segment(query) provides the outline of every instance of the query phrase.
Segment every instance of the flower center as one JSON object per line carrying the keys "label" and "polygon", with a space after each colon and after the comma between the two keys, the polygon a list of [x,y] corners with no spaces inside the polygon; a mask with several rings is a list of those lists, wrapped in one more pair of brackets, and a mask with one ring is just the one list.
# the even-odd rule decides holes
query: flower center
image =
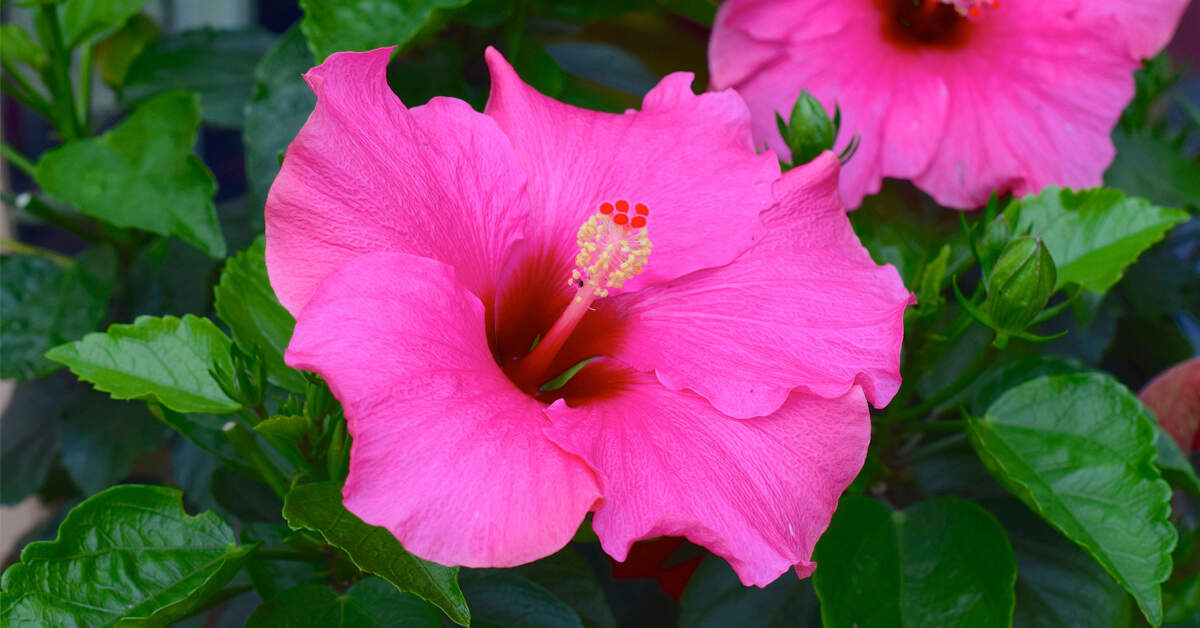
{"label": "flower center", "polygon": [[517,383],[539,382],[547,376],[546,370],[596,299],[608,296],[610,289],[620,289],[628,279],[641,273],[647,262],[651,251],[651,243],[647,235],[648,207],[640,202],[631,208],[627,201],[621,200],[614,203],[603,203],[597,212],[587,219],[579,228],[577,236],[578,252],[575,259],[575,267],[568,281],[576,289],[576,293],[549,331],[536,344],[530,352],[515,365],[510,377]]}
{"label": "flower center", "polygon": [[877,0],[877,4],[886,13],[883,27],[885,37],[900,47],[911,48],[926,48],[930,47],[955,48],[963,44],[972,21],[983,18],[987,10],[999,9],[999,0]]}

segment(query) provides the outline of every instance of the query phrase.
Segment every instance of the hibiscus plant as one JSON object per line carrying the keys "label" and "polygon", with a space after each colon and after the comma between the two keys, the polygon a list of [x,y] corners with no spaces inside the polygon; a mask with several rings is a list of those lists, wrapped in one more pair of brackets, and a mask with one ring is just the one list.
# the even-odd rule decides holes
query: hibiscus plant
{"label": "hibiscus plant", "polygon": [[[144,0],[47,0],[0,3],[7,234],[0,242],[0,374],[12,390],[0,420],[0,499],[45,515],[21,531],[6,508],[0,622],[6,626],[760,626],[1190,626],[1200,619],[1200,372],[1200,78],[1167,50],[1187,0],[653,0],[312,0],[260,2],[262,29],[172,28],[174,14]],[[1184,23],[1176,40],[1185,54],[1200,32]]]}

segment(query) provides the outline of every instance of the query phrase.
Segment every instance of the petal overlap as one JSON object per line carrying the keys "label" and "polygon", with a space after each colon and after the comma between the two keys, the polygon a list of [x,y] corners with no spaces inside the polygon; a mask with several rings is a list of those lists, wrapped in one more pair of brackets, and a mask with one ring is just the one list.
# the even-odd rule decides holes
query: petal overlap
{"label": "petal overlap", "polygon": [[869,411],[861,390],[854,388],[835,400],[796,393],[773,415],[744,421],[726,417],[694,393],[668,391],[648,374],[629,372],[618,394],[572,407],[561,401],[547,409],[552,425],[546,432],[557,444],[587,461],[600,476],[606,498],[593,517],[593,526],[607,554],[624,561],[634,541],[663,535],[684,536],[729,561],[745,585],[765,586],[793,567],[801,578],[813,572],[812,550],[833,514],[839,497],[863,465],[870,433]]}
{"label": "petal overlap", "polygon": [[321,373],[343,405],[352,444],[349,476],[343,490],[346,508],[368,523],[388,528],[414,555],[443,564],[482,567],[512,566],[545,557],[565,545],[600,495],[595,477],[585,463],[547,440],[541,430],[549,425],[542,405],[518,391],[503,375],[489,353],[484,330],[484,307],[477,297],[456,280],[453,268],[434,260],[401,253],[377,253],[355,258],[324,280],[300,316],[286,356],[289,366]]}
{"label": "petal overlap", "polygon": [[754,153],[749,113],[740,97],[731,92],[697,95],[690,92],[691,74],[671,74],[645,96],[642,110],[613,114],[584,110],[547,98],[523,82],[498,52],[490,48],[486,56],[492,73],[492,88],[486,111],[507,134],[528,176],[531,210],[527,239],[544,248],[529,253],[552,258],[566,282],[574,256],[576,233],[583,222],[604,202],[644,203],[649,207],[649,232],[654,248],[654,259],[643,274],[628,281],[621,291],[628,292],[699,269],[728,263],[761,236],[760,212],[770,204],[770,185],[779,175],[779,165],[772,155]]}
{"label": "petal overlap", "polygon": [[493,121],[461,101],[439,97],[420,107],[407,110],[386,84],[386,70],[391,47],[366,53],[336,53],[305,76],[318,98],[315,110],[290,146],[266,204],[267,262],[273,286],[282,304],[297,316],[323,277],[357,256],[375,252],[402,252],[430,257],[454,266],[462,283],[483,299],[490,300],[500,269],[514,244],[520,240],[528,212],[524,174],[508,141]]}
{"label": "petal overlap", "polygon": [[794,388],[827,398],[842,397],[853,385],[861,385],[871,403],[884,407],[900,386],[899,359],[904,309],[914,301],[893,267],[875,265],[853,232],[837,195],[837,158],[827,152],[812,163],[789,171],[776,186],[777,202],[764,216],[767,229],[764,239],[738,259],[724,267],[696,272],[673,282],[617,298],[611,305],[625,324],[620,343],[611,355],[640,370],[653,370],[668,389],[692,389],[729,416],[744,418],[769,414],[782,405]]}

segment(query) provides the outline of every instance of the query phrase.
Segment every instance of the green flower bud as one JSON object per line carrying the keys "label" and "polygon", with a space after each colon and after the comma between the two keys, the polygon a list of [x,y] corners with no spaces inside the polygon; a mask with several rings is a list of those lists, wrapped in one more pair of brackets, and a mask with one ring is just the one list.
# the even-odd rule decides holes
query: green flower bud
{"label": "green flower bud", "polygon": [[808,91],[802,91],[797,99],[786,126],[781,116],[777,116],[777,122],[781,133],[792,154],[792,164],[797,165],[809,162],[825,151],[833,148],[837,133],[837,126],[829,117],[823,106]]}
{"label": "green flower bud", "polygon": [[994,328],[1002,332],[1019,332],[1029,325],[1043,309],[1054,291],[1057,279],[1056,265],[1040,238],[1032,236],[1021,236],[1010,241],[999,255],[989,277],[988,288],[987,315]]}

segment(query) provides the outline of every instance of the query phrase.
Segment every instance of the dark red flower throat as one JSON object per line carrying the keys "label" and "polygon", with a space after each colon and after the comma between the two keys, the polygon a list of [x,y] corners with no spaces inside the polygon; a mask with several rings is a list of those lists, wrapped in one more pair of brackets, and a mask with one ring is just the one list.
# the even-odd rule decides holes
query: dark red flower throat
{"label": "dark red flower throat", "polygon": [[877,7],[884,12],[883,33],[886,39],[898,47],[908,49],[923,49],[932,48],[953,49],[964,45],[972,26],[971,22],[952,5],[936,0],[876,0]]}
{"label": "dark red flower throat", "polygon": [[560,398],[594,397],[604,392],[606,376],[597,381],[595,374],[610,370],[599,363],[589,366],[572,378],[569,386],[559,390],[544,390],[546,383],[583,361],[600,356],[611,355],[622,334],[621,318],[606,298],[612,290],[619,290],[629,278],[640,274],[649,257],[651,245],[646,232],[650,210],[645,204],[622,201],[601,204],[598,211],[582,223],[576,238],[577,250],[572,261],[567,252],[556,247],[521,252],[497,298],[495,309],[495,331],[489,338],[497,362],[517,387],[545,403]]}

